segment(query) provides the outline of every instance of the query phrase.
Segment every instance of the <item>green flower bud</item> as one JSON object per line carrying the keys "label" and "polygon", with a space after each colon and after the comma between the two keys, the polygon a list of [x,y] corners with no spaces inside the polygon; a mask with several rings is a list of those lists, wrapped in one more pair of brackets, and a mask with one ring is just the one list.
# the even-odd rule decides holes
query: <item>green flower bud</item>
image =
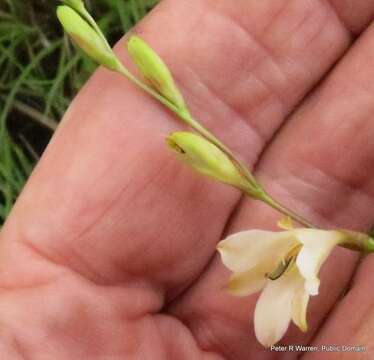
{"label": "green flower bud", "polygon": [[93,28],[74,10],[68,6],[58,6],[57,13],[58,18],[65,30],[71,37],[78,46],[97,62],[111,70],[116,70],[119,66],[119,61],[111,50]]}
{"label": "green flower bud", "polygon": [[233,186],[241,190],[246,189],[248,185],[246,181],[241,175],[229,157],[213,144],[201,136],[188,132],[175,132],[167,137],[166,141],[169,147],[176,152],[177,156],[184,162],[190,166],[199,173],[219,181]]}
{"label": "green flower bud", "polygon": [[157,92],[163,96],[178,108],[180,109],[186,107],[184,99],[176,85],[170,71],[164,62],[160,57],[144,40],[137,36],[132,36],[128,42],[128,51],[131,58],[143,76]]}

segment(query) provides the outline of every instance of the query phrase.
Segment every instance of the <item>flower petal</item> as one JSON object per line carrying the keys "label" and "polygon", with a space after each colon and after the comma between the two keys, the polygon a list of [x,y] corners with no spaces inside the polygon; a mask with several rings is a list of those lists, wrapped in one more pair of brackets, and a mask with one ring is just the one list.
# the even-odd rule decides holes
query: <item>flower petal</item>
{"label": "flower petal", "polygon": [[286,332],[292,317],[292,303],[295,292],[303,281],[296,267],[295,267],[275,281],[269,280],[260,296],[255,308],[254,319],[255,331],[257,339],[263,346],[268,347],[272,346],[280,340]]}
{"label": "flower petal", "polygon": [[266,270],[259,266],[251,269],[245,272],[240,273],[236,273],[232,275],[227,285],[227,289],[232,295],[239,296],[247,296],[257,292],[261,290],[264,286],[267,280],[265,276]]}
{"label": "flower petal", "polygon": [[302,229],[298,230],[295,230],[296,236],[303,245],[301,250],[297,257],[296,262],[298,268],[305,281],[305,288],[310,295],[318,295],[319,282],[318,273],[323,263],[331,252],[334,247],[338,244],[342,236],[340,232],[336,231],[328,231],[308,229]]}
{"label": "flower petal", "polygon": [[303,285],[301,285],[295,292],[292,304],[292,319],[295,324],[299,327],[301,331],[306,332],[308,328],[306,316],[307,312],[307,308],[310,296],[309,296],[308,292],[306,292]]}
{"label": "flower petal", "polygon": [[283,255],[295,244],[297,244],[297,240],[294,235],[293,231],[274,232],[258,230],[251,230],[247,231],[241,232],[232,235],[218,244],[217,249],[220,253],[225,266],[234,272],[244,272],[250,269],[260,263],[269,263],[270,268],[276,264]]}

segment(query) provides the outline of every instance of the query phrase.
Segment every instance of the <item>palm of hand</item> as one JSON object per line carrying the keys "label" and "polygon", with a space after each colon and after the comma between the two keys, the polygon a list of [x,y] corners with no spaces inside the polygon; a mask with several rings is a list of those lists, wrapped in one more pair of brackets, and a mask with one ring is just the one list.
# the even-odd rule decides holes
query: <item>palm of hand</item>
{"label": "palm of hand", "polygon": [[[225,359],[271,358],[277,356],[256,343],[250,323],[256,296],[240,299],[227,295],[223,288],[228,275],[215,254],[215,245],[225,234],[249,228],[273,228],[279,215],[257,202],[240,199],[239,192],[199,177],[178,163],[164,147],[163,138],[181,125],[171,114],[115,74],[100,69],[78,96],[28,184],[1,234],[0,269],[2,335],[0,344],[4,358],[61,359]],[[364,0],[340,2],[336,1],[201,1],[178,2],[165,0],[139,27],[139,31],[169,63],[194,113],[212,130],[250,163],[269,192],[322,226],[347,227],[366,230],[371,224],[374,185],[370,170],[374,162],[371,119],[374,46],[371,27],[352,45],[353,33],[360,34],[374,13],[374,5]],[[356,254],[338,249],[323,269],[321,295],[312,301],[309,316],[310,331],[304,334],[291,327],[283,343],[347,343],[371,346],[370,328],[374,320],[370,308],[370,269],[374,265],[370,256],[358,265]],[[322,79],[321,85],[306,97],[312,87]],[[334,354],[342,358],[353,354]],[[356,12],[349,11],[354,2]],[[331,73],[325,74],[338,61]],[[340,298],[350,285],[350,291]]]}

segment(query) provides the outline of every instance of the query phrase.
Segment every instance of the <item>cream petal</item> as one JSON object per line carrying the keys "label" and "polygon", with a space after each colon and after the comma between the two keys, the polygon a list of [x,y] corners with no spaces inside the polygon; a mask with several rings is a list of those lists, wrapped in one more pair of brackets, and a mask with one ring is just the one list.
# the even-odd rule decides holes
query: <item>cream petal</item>
{"label": "cream petal", "polygon": [[307,308],[310,296],[308,292],[305,291],[303,284],[301,284],[295,292],[294,297],[292,303],[292,319],[295,324],[299,327],[301,331],[306,332],[308,327],[307,322]]}
{"label": "cream petal", "polygon": [[227,289],[232,295],[239,296],[247,296],[257,292],[261,290],[264,286],[267,280],[265,276],[267,271],[264,267],[258,266],[245,272],[239,273],[234,273],[231,277],[227,285]]}
{"label": "cream petal", "polygon": [[255,333],[258,340],[263,346],[268,347],[272,346],[280,340],[286,332],[292,317],[292,303],[295,292],[302,282],[303,281],[299,273],[295,267],[275,281],[268,280],[263,291],[260,296],[255,309],[254,317]]}
{"label": "cream petal", "polygon": [[297,244],[297,240],[294,235],[293,231],[274,232],[259,230],[250,230],[248,231],[240,232],[232,235],[218,244],[217,249],[220,253],[225,266],[234,272],[244,272],[261,263],[269,263],[270,269],[293,245]]}
{"label": "cream petal", "polygon": [[309,295],[314,296],[318,295],[319,293],[320,280],[316,275],[314,278],[310,278],[306,280],[305,281],[304,288]]}
{"label": "cream petal", "polygon": [[308,229],[302,229],[300,230],[295,230],[296,236],[303,245],[303,246],[298,255],[296,261],[297,266],[301,274],[305,280],[305,289],[311,295],[317,295],[318,293],[319,284],[318,273],[323,263],[329,255],[334,247],[338,244],[341,239],[341,233],[337,231],[328,231]]}

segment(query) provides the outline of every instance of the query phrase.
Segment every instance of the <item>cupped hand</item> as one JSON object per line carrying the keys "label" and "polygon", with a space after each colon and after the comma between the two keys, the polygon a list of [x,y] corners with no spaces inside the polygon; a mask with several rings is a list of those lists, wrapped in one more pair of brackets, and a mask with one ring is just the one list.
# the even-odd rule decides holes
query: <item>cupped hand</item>
{"label": "cupped hand", "polygon": [[[1,233],[0,252],[0,357],[4,359],[142,359],[186,359],[190,360],[296,358],[300,353],[273,352],[260,346],[254,336],[252,321],[256,296],[238,299],[227,294],[224,287],[229,275],[216,254],[215,245],[227,234],[250,228],[274,229],[280,215],[257,201],[245,199],[235,190],[201,177],[179,163],[164,145],[164,137],[183,126],[172,114],[118,75],[101,68],[87,84],[70,107],[52,141],[28,183]],[[135,30],[158,51],[171,68],[194,115],[244,159],[273,196],[321,227],[369,230],[374,218],[374,121],[374,28],[368,25],[374,15],[374,4],[366,0],[269,0],[259,1],[237,0],[164,0]],[[344,344],[367,346],[365,353],[304,353],[305,358],[370,358],[374,320],[371,279],[374,262],[370,255],[360,262],[356,253],[337,248],[323,269],[320,295],[312,299],[308,316],[309,330],[306,334],[291,326],[282,344]],[[126,64],[123,40],[116,49]]]}

